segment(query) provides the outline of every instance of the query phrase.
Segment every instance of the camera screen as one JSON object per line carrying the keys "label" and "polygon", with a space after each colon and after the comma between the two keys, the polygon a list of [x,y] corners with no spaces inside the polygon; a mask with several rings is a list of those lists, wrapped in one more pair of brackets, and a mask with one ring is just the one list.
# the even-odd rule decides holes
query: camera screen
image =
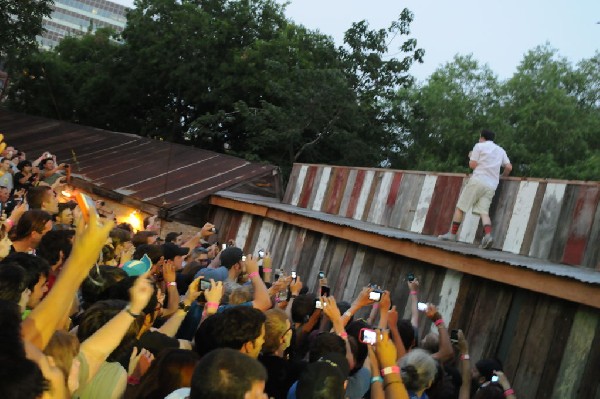
{"label": "camera screen", "polygon": [[376,337],[376,332],[372,330],[368,330],[366,329],[364,330],[363,331],[363,343],[365,343],[373,345],[376,343],[377,335]]}
{"label": "camera screen", "polygon": [[323,307],[321,301],[317,300],[316,299],[315,305],[316,309],[323,309]]}
{"label": "camera screen", "polygon": [[369,299],[375,301],[380,301],[381,299],[381,292],[373,291],[369,293]]}
{"label": "camera screen", "polygon": [[291,273],[291,277],[295,279],[297,276],[296,271],[292,271]]}
{"label": "camera screen", "polygon": [[200,290],[203,291],[211,288],[211,284],[210,281],[202,280],[200,282]]}

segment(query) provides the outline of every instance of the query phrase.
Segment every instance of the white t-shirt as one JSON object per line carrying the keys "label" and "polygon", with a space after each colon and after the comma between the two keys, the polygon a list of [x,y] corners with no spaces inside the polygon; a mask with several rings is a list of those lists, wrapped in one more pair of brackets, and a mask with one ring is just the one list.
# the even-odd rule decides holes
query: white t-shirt
{"label": "white t-shirt", "polygon": [[188,398],[191,390],[190,388],[181,388],[175,391],[174,391],[166,397],[164,398],[167,399],[184,399]]}
{"label": "white t-shirt", "polygon": [[485,142],[475,144],[470,159],[477,162],[477,167],[473,170],[472,178],[495,190],[499,184],[500,172],[500,168],[510,163],[510,161],[504,149],[496,144],[492,141],[483,141]]}

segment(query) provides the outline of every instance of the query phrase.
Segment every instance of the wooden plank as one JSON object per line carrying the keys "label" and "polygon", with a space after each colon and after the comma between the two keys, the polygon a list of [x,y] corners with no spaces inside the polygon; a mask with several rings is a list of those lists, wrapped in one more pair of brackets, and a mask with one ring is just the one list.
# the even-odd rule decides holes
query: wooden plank
{"label": "wooden plank", "polygon": [[249,230],[253,220],[253,216],[249,214],[245,213],[244,214],[241,220],[239,229],[237,234],[235,238],[235,245],[240,248],[244,248],[248,237]]}
{"label": "wooden plank", "polygon": [[[490,209],[490,214],[492,222],[492,234],[494,238],[494,243],[492,247],[496,249],[501,249],[506,236],[506,234],[520,185],[520,181],[513,181],[502,179],[500,182]],[[482,237],[478,234],[475,240],[478,242]]]}
{"label": "wooden plank", "polygon": [[455,305],[460,291],[461,282],[463,274],[452,270],[446,270],[442,286],[439,294],[440,298],[438,308],[438,310],[448,324],[451,322]]}
{"label": "wooden plank", "polygon": [[361,195],[361,193],[365,184],[366,170],[358,170],[355,181],[351,191],[350,198],[346,212],[345,217],[353,218],[357,210],[358,205]]}
{"label": "wooden plank", "polygon": [[526,343],[527,336],[536,307],[540,295],[526,290],[515,290],[497,353],[498,359],[503,362],[504,370],[510,380],[513,381],[523,352],[523,348]]}
{"label": "wooden plank", "polygon": [[390,189],[383,214],[381,220],[381,224],[386,226],[390,226],[391,218],[392,213],[394,208],[403,176],[403,173],[399,172],[393,174],[394,176],[390,186]]}
{"label": "wooden plank", "polygon": [[[583,261],[586,248],[600,197],[600,187],[587,186],[580,189],[570,226],[568,237],[562,259],[563,263],[573,265],[580,265]],[[595,242],[590,244],[597,246],[599,242]]]}
{"label": "wooden plank", "polygon": [[548,256],[548,259],[554,262],[560,263],[562,261],[565,247],[569,236],[570,224],[577,201],[578,195],[580,190],[580,186],[568,185],[565,190],[563,198],[562,205],[557,222],[556,229]]}
{"label": "wooden plank", "polygon": [[305,171],[305,165],[294,164],[287,184],[286,189],[282,202],[285,203],[294,205],[296,204],[292,202],[295,192],[299,190],[297,190],[297,186],[299,182],[300,172],[304,167]]}
{"label": "wooden plank", "polygon": [[360,218],[363,221],[367,221],[372,206],[374,201],[375,196],[378,191],[381,184],[382,172],[376,171],[373,175],[373,180],[371,184],[370,188],[367,194],[366,200],[363,208],[363,212]]}
{"label": "wooden plank", "polygon": [[496,352],[499,346],[503,326],[507,317],[512,297],[512,291],[505,285],[489,281],[486,281],[479,285],[479,292],[471,318],[468,325],[467,337],[469,344],[469,351],[473,359],[478,359],[492,357]]}
{"label": "wooden plank", "polygon": [[[600,365],[600,320],[599,320],[596,327],[594,338],[590,345],[591,350],[589,352],[586,366],[582,376],[577,398],[590,398],[597,399],[600,395],[600,380],[598,377],[598,365]],[[553,381],[556,379],[552,379],[548,381]]]}
{"label": "wooden plank", "polygon": [[241,247],[245,254],[249,254],[255,246],[262,224],[263,220],[267,220],[263,218],[254,217],[248,231],[248,234],[243,247]]}
{"label": "wooden plank", "polygon": [[321,211],[322,206],[329,183],[330,178],[332,169],[331,167],[324,167],[321,176],[312,207],[313,210],[317,211]]}
{"label": "wooden plank", "polygon": [[[227,242],[230,240],[234,240],[234,243],[238,234],[243,217],[244,214],[240,212],[232,212],[232,216],[230,221],[227,225],[225,234],[221,236],[221,243]],[[221,225],[217,228],[221,229]]]}
{"label": "wooden plank", "polygon": [[348,246],[341,263],[339,267],[339,273],[335,281],[336,282],[332,282],[328,281],[335,296],[338,297],[339,294],[343,294],[346,287],[351,274],[353,264],[356,257],[358,246],[352,243],[352,244]]}
{"label": "wooden plank", "polygon": [[427,175],[424,180],[417,204],[414,218],[411,225],[410,231],[417,233],[421,233],[424,227],[429,208],[436,185],[437,180],[437,176]]}
{"label": "wooden plank", "polygon": [[529,256],[544,259],[548,259],[556,231],[565,193],[566,185],[560,184],[548,183],[542,204],[540,208],[539,214],[531,245],[529,252]]}
{"label": "wooden plank", "polygon": [[599,320],[598,312],[585,307],[580,307],[575,316],[571,333],[568,340],[566,350],[558,373],[558,377],[555,382],[552,399],[577,398],[581,384],[582,377],[584,373],[588,357],[591,349],[590,345],[593,342]]}
{"label": "wooden plank", "polygon": [[[297,178],[290,204],[296,206],[297,206],[300,200],[300,197],[302,193],[302,187],[304,186],[308,169],[308,165],[302,165],[299,169]],[[297,166],[293,167],[296,169]]]}
{"label": "wooden plank", "polygon": [[539,183],[535,182],[523,181],[520,184],[512,214],[505,239],[502,248],[503,251],[515,253],[520,253],[521,247],[529,222],[529,218],[538,188]]}
{"label": "wooden plank", "polygon": [[412,225],[420,193],[426,176],[417,174],[411,174],[405,173],[402,179],[398,195],[391,216],[389,226],[399,228],[405,230],[409,230]]}
{"label": "wooden plank", "polygon": [[349,174],[349,170],[344,168],[335,168],[334,172],[330,180],[328,191],[326,194],[327,201],[324,210],[326,213],[333,214],[338,214],[342,202],[344,191],[345,186],[348,179]]}
{"label": "wooden plank", "polygon": [[542,375],[551,344],[552,344],[553,334],[547,333],[540,334],[540,331],[548,332],[553,331],[561,317],[561,313],[562,307],[559,306],[558,301],[546,296],[541,296],[538,302],[527,332],[527,340],[524,346],[523,345],[519,364],[512,382],[519,396],[526,398],[534,398],[539,386],[546,382],[541,380]]}
{"label": "wooden plank", "polygon": [[350,271],[344,289],[342,299],[348,301],[353,301],[357,282],[359,278],[362,265],[364,262],[366,254],[366,250],[364,246],[359,246],[357,250],[351,266]]}
{"label": "wooden plank", "polygon": [[422,234],[431,235],[438,235],[447,232],[449,226],[452,220],[458,198],[463,181],[463,177],[441,176],[437,178],[435,190],[432,197]]}
{"label": "wooden plank", "polygon": [[263,219],[263,220],[254,248],[250,248],[250,253],[251,253],[257,256],[259,250],[269,250],[272,246],[273,236],[276,230],[276,226],[274,222],[268,219]]}
{"label": "wooden plank", "polygon": [[[577,311],[577,305],[570,302],[556,300],[560,306],[559,315],[556,321],[556,328],[549,328],[547,333],[552,336],[542,375],[540,379],[541,382],[538,388],[536,397],[539,399],[551,398],[554,386],[544,382],[551,381],[557,381],[559,369],[558,365],[562,363],[565,352],[569,350],[567,346],[568,339],[570,335],[575,315]],[[598,367],[593,367],[596,384],[598,381],[596,373]],[[591,348],[598,348],[592,344]],[[600,349],[595,352],[600,354]],[[584,399],[585,395],[579,397]],[[600,363],[592,363],[596,365]]]}
{"label": "wooden plank", "polygon": [[382,219],[384,211],[385,210],[393,176],[393,173],[387,172],[382,175],[378,189],[371,206],[371,211],[367,220],[370,222],[377,224],[382,224]]}
{"label": "wooden plank", "polygon": [[317,196],[317,192],[319,188],[322,176],[326,167],[323,167],[319,166],[316,172],[310,195],[310,197],[306,205],[307,210],[308,209],[312,209],[314,203]]}
{"label": "wooden plank", "polygon": [[600,206],[598,206],[595,213],[594,220],[588,242],[588,245],[586,249],[583,264],[585,267],[594,268],[597,270],[600,270],[600,245],[596,244],[600,242]]}
{"label": "wooden plank", "polygon": [[542,204],[546,193],[547,183],[539,183],[538,189],[535,195],[531,212],[528,218],[528,223],[519,254],[527,256],[531,248],[532,243],[538,221]]}
{"label": "wooden plank", "polygon": [[309,202],[313,191],[313,186],[315,182],[316,175],[318,171],[318,168],[314,166],[310,166],[307,171],[303,186],[302,187],[302,191],[300,195],[299,200],[296,206],[304,208],[307,208]]}
{"label": "wooden plank", "polygon": [[341,203],[340,208],[337,214],[340,216],[349,217],[348,214],[354,213],[348,209],[351,201],[353,197],[352,195],[354,190],[356,186],[358,171],[356,170],[351,170],[348,174],[347,180],[345,184],[344,191]]}
{"label": "wooden plank", "polygon": [[352,217],[353,219],[360,220],[362,219],[371,189],[375,173],[372,171],[366,171],[363,184],[357,199],[356,208]]}

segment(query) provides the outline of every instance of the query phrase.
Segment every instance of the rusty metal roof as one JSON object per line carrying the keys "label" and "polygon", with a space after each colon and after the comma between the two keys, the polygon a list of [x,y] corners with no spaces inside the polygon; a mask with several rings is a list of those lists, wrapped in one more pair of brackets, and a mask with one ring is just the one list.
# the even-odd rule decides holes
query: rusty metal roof
{"label": "rusty metal roof", "polygon": [[[244,203],[258,205],[313,219],[368,232],[400,240],[408,240],[421,245],[439,248],[448,251],[481,258],[535,271],[573,279],[590,284],[600,284],[600,271],[588,268],[570,266],[551,262],[547,260],[534,258],[501,251],[480,249],[477,245],[458,242],[445,242],[433,236],[428,236],[379,225],[372,223],[325,213],[282,203],[276,199],[260,197],[259,196],[222,191],[215,194],[217,196],[230,199]],[[378,246],[375,241],[372,246]]]}
{"label": "rusty metal roof", "polygon": [[45,150],[57,155],[57,161],[71,164],[75,185],[81,185],[87,182],[105,192],[112,192],[116,199],[132,200],[174,212],[189,208],[214,192],[231,188],[254,179],[278,174],[276,166],[248,162],[242,159],[193,147],[122,133],[108,131],[65,122],[0,110],[0,132],[4,134],[6,143],[27,153],[29,159],[40,156]]}

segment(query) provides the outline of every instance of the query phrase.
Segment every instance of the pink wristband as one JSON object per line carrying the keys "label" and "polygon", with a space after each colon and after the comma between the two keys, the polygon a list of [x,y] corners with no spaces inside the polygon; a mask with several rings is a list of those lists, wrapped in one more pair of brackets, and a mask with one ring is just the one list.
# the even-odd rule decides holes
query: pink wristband
{"label": "pink wristband", "polygon": [[207,302],[205,306],[209,308],[217,308],[219,307],[219,303],[215,302]]}
{"label": "pink wristband", "polygon": [[168,286],[172,286],[176,287],[177,285],[177,283],[173,281],[174,282],[170,282],[166,285]]}
{"label": "pink wristband", "polygon": [[375,303],[373,306],[373,309],[378,309],[379,307],[379,303]]}
{"label": "pink wristband", "polygon": [[410,290],[410,295],[417,295],[418,293],[418,291],[413,291],[415,290],[411,291]]}
{"label": "pink wristband", "polygon": [[514,395],[515,392],[514,391],[512,388],[508,388],[510,389],[504,391],[504,396],[507,397],[511,395]]}
{"label": "pink wristband", "polygon": [[9,218],[8,217],[5,221],[6,224],[9,225],[9,230],[12,229],[12,228],[14,225],[13,221]]}
{"label": "pink wristband", "polygon": [[256,272],[253,272],[249,273],[248,278],[251,279],[254,277],[259,276],[259,273],[255,271]]}
{"label": "pink wristband", "polygon": [[271,273],[272,271],[272,269],[270,268],[263,268],[263,272],[266,273]]}
{"label": "pink wristband", "polygon": [[400,373],[400,369],[399,366],[389,366],[391,367],[386,367],[382,369],[381,370],[381,375],[384,376],[394,373],[398,374]]}
{"label": "pink wristband", "polygon": [[346,333],[345,331],[338,334],[342,339],[347,339],[348,337],[347,331]]}
{"label": "pink wristband", "polygon": [[437,320],[433,323],[437,326],[439,326],[439,325],[444,323],[444,320],[441,318]]}

